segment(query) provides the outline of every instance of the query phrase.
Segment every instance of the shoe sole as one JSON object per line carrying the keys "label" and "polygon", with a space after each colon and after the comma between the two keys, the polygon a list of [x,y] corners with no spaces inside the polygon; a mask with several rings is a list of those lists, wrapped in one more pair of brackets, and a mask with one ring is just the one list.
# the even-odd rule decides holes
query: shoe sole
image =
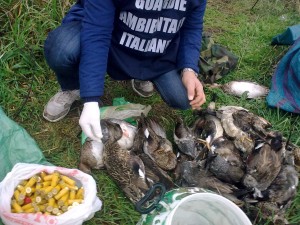
{"label": "shoe sole", "polygon": [[45,110],[43,112],[43,118],[50,122],[57,122],[67,116],[72,106],[75,102],[81,100],[79,99],[81,98],[77,99],[74,101],[66,112],[66,113],[61,116],[58,118],[53,120],[49,119],[46,115]]}
{"label": "shoe sole", "polygon": [[154,93],[154,92],[147,96],[148,95],[144,95],[140,92],[134,87],[134,78],[133,80],[132,78],[131,83],[132,88],[134,91],[135,92],[142,97],[146,97],[144,98],[151,97]]}
{"label": "shoe sole", "polygon": [[65,117],[66,117],[70,110],[70,109],[65,113],[67,114],[64,114],[58,118],[53,120],[52,120],[46,117],[48,116],[45,115],[45,111],[43,111],[43,118],[50,122],[57,122]]}

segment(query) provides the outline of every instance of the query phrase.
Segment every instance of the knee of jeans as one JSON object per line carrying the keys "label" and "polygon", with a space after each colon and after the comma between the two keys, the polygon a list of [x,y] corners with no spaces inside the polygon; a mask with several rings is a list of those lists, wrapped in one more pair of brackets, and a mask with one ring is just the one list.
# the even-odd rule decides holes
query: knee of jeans
{"label": "knee of jeans", "polygon": [[186,110],[191,108],[190,104],[188,103],[190,102],[186,102],[183,104],[181,103],[174,106],[173,107],[173,108],[182,110]]}
{"label": "knee of jeans", "polygon": [[187,98],[186,100],[180,99],[182,100],[178,99],[169,99],[168,105],[171,107],[175,109],[184,110],[190,109],[191,107]]}
{"label": "knee of jeans", "polygon": [[67,66],[76,64],[79,60],[80,48],[80,39],[72,38],[74,39],[63,40],[59,37],[54,34],[50,33],[47,38],[44,45],[44,52],[45,58],[49,66],[53,69]]}

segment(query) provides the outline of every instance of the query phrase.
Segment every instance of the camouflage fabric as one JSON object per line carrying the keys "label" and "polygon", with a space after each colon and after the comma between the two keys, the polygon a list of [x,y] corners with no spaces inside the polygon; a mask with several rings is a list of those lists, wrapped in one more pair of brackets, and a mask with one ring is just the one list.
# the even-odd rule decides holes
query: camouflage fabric
{"label": "camouflage fabric", "polygon": [[202,46],[201,53],[199,58],[200,78],[204,83],[213,83],[227,74],[234,69],[237,65],[238,61],[238,57],[236,56],[224,47],[218,44],[215,44],[209,33],[203,33],[202,42]]}

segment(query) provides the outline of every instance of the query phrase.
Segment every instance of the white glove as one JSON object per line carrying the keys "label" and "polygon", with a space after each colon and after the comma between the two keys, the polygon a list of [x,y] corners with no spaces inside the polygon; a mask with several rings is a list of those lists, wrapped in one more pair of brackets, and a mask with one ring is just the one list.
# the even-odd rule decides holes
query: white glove
{"label": "white glove", "polygon": [[99,107],[98,102],[86,102],[88,103],[84,103],[84,107],[79,120],[79,123],[82,129],[86,136],[92,139],[92,140],[101,142],[101,138],[103,137],[100,122],[100,111]]}

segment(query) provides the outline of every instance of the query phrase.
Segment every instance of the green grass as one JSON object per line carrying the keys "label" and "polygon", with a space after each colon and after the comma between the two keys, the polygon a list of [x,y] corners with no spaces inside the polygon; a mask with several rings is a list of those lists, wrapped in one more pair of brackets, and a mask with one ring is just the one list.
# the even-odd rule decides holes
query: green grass
{"label": "green grass", "polygon": [[[0,0],[0,105],[8,115],[26,129],[37,142],[48,161],[56,165],[71,168],[76,168],[78,163],[80,147],[80,128],[78,124],[79,117],[82,106],[78,104],[73,107],[69,115],[62,121],[55,123],[46,122],[42,117],[43,107],[52,95],[59,89],[54,75],[47,65],[43,56],[43,44],[48,32],[58,26],[63,16],[74,1],[44,0]],[[219,81],[223,83],[233,80],[248,80],[255,81],[269,87],[272,74],[277,63],[287,50],[288,46],[270,46],[272,37],[284,31],[287,27],[298,23],[300,18],[299,13],[295,11],[294,1],[272,0],[260,0],[253,10],[250,10],[255,1],[246,0],[242,1],[237,0],[217,1],[209,0],[205,18],[204,30],[212,33],[215,42],[224,45],[240,58],[237,69]],[[84,224],[135,224],[140,216],[134,209],[132,205],[104,171],[93,171],[93,175],[97,183],[98,195],[103,202],[103,207],[101,211],[96,213],[94,218]],[[217,94],[217,106],[224,105],[238,105],[244,107],[268,120],[273,124],[273,128],[282,132],[287,137],[292,123],[293,125],[293,133],[291,139],[294,144],[300,145],[300,121],[298,116],[276,109],[268,108],[264,99],[256,100],[248,100],[227,95],[218,89],[206,89],[208,103],[213,94]],[[157,94],[148,99],[137,97],[126,82],[114,82],[107,78],[105,93],[103,100],[106,105],[111,105],[114,97],[124,97],[129,102],[153,105],[150,114],[159,117],[164,125],[171,140],[175,115],[182,115],[187,122],[193,122],[193,114],[190,110],[184,111],[178,111],[168,108]],[[300,223],[300,192],[297,196],[287,214],[290,222]],[[21,107],[26,98],[26,104]]]}

